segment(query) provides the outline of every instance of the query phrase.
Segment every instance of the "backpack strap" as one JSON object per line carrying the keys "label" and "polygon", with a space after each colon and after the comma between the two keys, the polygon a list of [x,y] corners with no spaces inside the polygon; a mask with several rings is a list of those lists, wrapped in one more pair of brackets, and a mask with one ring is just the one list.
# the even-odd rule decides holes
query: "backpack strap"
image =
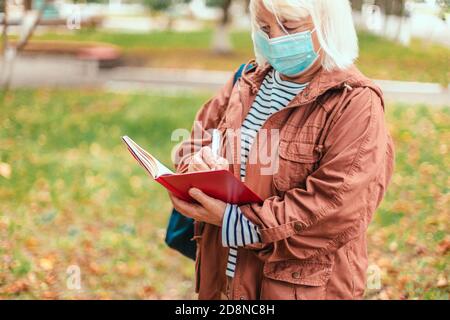
{"label": "backpack strap", "polygon": [[[244,68],[245,68],[247,64],[245,63],[241,65],[238,70],[235,74],[234,76],[234,80],[233,84],[236,84],[239,79],[240,77],[241,79],[243,72],[244,74]],[[252,64],[248,64],[247,68],[245,69],[245,73],[246,72],[254,68],[255,66]]]}

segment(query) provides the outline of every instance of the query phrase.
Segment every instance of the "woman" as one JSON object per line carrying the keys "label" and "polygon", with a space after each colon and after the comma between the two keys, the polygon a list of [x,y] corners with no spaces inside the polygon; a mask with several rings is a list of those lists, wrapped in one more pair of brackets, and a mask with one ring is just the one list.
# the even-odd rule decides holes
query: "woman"
{"label": "woman", "polygon": [[[250,4],[256,60],[250,63],[235,85],[231,78],[218,95],[205,104],[197,116],[192,135],[177,151],[177,172],[183,172],[227,168],[242,180],[265,201],[237,207],[210,197],[195,188],[189,192],[199,204],[191,204],[171,196],[174,207],[183,214],[195,219],[195,238],[197,242],[196,291],[201,299],[353,299],[363,298],[368,264],[366,238],[366,231],[373,214],[383,198],[393,170],[394,156],[392,140],[385,125],[383,96],[380,89],[358,71],[353,64],[358,54],[357,38],[348,0],[252,0]],[[212,129],[218,129],[223,137],[219,156],[210,149]],[[268,170],[266,155],[269,148],[272,152]]]}

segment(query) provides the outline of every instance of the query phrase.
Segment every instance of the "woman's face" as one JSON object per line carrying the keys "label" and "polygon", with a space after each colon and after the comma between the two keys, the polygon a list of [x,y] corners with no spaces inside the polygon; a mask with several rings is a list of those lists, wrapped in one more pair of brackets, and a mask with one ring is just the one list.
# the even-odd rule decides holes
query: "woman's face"
{"label": "woman's face", "polygon": [[[262,1],[258,1],[256,13],[256,19],[259,26],[261,30],[267,34],[271,38],[275,38],[286,35],[285,31],[283,29],[278,22],[274,14],[268,10],[265,6]],[[307,31],[311,31],[314,29],[314,25],[311,16],[307,16],[307,17],[296,20],[288,20],[282,17],[278,17],[284,28],[289,34]],[[313,42],[315,51],[319,53],[320,44],[317,37],[315,31],[312,35]]]}

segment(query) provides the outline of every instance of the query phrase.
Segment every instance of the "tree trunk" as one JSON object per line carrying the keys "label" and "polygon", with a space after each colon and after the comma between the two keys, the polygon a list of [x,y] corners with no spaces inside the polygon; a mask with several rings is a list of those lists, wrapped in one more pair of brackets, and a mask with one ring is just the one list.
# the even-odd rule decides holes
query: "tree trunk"
{"label": "tree trunk", "polygon": [[352,7],[352,9],[360,12],[362,11],[362,7],[364,2],[363,0],[353,0],[351,1]]}
{"label": "tree trunk", "polygon": [[245,0],[245,5],[246,3],[245,10],[246,14],[249,14],[250,12],[250,0]]}
{"label": "tree trunk", "polygon": [[[394,40],[398,41],[402,32],[403,25],[404,25],[403,21],[405,10],[405,0],[375,0],[375,5],[378,5],[381,9],[385,16],[384,32],[382,33],[386,36],[390,36]],[[397,19],[398,24],[396,30],[393,32],[389,32],[387,28],[388,28],[389,21],[393,18]]]}
{"label": "tree trunk", "polygon": [[8,42],[7,31],[8,27],[7,18],[7,6],[6,4],[7,0],[3,0],[4,2],[4,26],[2,34],[3,38],[3,63],[1,73],[4,91],[10,90],[9,89],[11,82],[12,73],[15,60],[19,51],[20,51],[25,47],[41,20],[44,12],[48,4],[53,0],[45,0],[38,12],[37,17],[33,24],[22,39],[14,46],[10,47]]}
{"label": "tree trunk", "polygon": [[3,13],[4,13],[3,17],[3,21],[2,40],[2,47],[3,55],[5,54],[7,46],[7,41],[8,23],[8,11],[7,0],[3,0],[2,2],[3,6]]}
{"label": "tree trunk", "polygon": [[11,74],[12,70],[12,63],[13,57],[8,45],[8,9],[7,0],[3,0],[3,19],[2,42],[2,66],[0,74],[1,76],[0,80],[4,90],[7,91],[9,90]]}
{"label": "tree trunk", "polygon": [[222,6],[222,11],[223,13],[222,18],[216,29],[214,33],[213,43],[212,48],[213,46],[213,52],[217,54],[230,54],[233,50],[230,37],[229,26],[230,18],[229,11],[232,1],[233,0],[224,0]]}
{"label": "tree trunk", "polygon": [[32,5],[33,1],[31,0],[24,0],[24,7],[25,11],[28,11],[32,10]]}

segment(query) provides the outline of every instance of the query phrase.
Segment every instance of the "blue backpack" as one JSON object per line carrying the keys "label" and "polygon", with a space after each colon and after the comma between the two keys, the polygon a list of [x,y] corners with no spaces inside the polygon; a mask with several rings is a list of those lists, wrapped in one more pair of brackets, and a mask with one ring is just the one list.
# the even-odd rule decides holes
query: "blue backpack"
{"label": "blue backpack", "polygon": [[[181,253],[185,256],[195,261],[196,255],[196,241],[191,240],[194,235],[194,220],[185,216],[180,213],[174,208],[172,211],[167,229],[165,241],[168,246],[173,249]],[[242,75],[246,64],[242,64],[234,76],[234,84],[236,84],[239,79]],[[247,69],[247,71],[253,68],[253,65],[250,64]]]}

